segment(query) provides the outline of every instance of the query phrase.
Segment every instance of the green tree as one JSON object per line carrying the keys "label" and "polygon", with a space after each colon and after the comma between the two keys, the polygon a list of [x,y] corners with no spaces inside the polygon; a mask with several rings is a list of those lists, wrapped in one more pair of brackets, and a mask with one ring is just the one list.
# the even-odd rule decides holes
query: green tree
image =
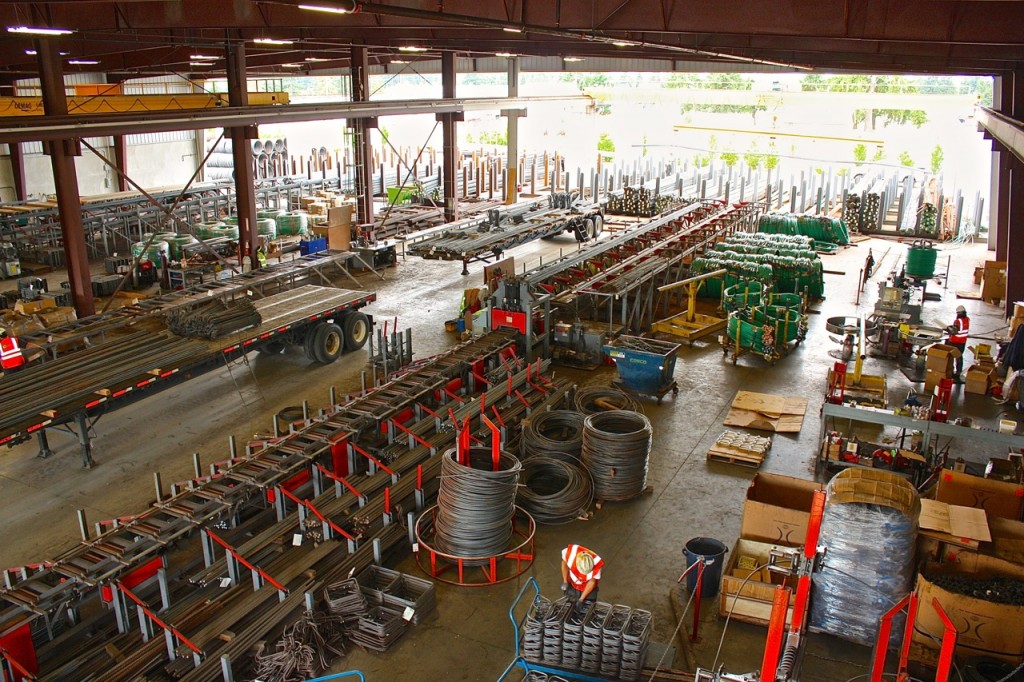
{"label": "green tree", "polygon": [[872,157],[872,161],[876,161],[875,162],[884,160],[886,158],[886,154],[884,148],[880,145],[876,147],[875,152]]}
{"label": "green tree", "polygon": [[777,167],[780,160],[780,158],[773,148],[770,148],[769,152],[765,155],[764,160],[764,165],[767,170],[772,170]]}
{"label": "green tree", "polygon": [[900,164],[907,167],[913,167],[914,165],[913,160],[908,151],[901,151],[898,157]]}
{"label": "green tree", "polygon": [[760,152],[757,142],[752,142],[748,150],[744,153],[743,158],[744,161],[750,168],[755,169],[759,168],[764,162],[765,155]]}
{"label": "green tree", "polygon": [[867,157],[867,147],[863,143],[859,143],[854,146],[853,151],[853,155],[855,163],[859,165],[866,161]]}
{"label": "green tree", "polygon": [[[607,133],[602,133],[599,138],[597,145],[597,150],[604,152],[615,152],[615,143]],[[604,158],[610,159],[612,155],[609,155]]]}
{"label": "green tree", "polygon": [[930,166],[931,172],[936,174],[940,172],[944,159],[944,152],[941,145],[936,145],[931,152],[931,157]]}
{"label": "green tree", "polygon": [[731,168],[737,163],[739,159],[739,155],[732,151],[726,151],[721,153],[721,157],[726,166]]}

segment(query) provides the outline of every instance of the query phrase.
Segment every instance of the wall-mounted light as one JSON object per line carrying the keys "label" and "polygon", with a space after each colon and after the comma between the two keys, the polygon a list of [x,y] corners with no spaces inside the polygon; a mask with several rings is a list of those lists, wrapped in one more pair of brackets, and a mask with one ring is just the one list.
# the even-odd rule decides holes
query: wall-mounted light
{"label": "wall-mounted light", "polygon": [[74,31],[70,29],[42,27],[18,26],[9,26],[6,30],[10,33],[49,36],[59,36],[72,34]]}

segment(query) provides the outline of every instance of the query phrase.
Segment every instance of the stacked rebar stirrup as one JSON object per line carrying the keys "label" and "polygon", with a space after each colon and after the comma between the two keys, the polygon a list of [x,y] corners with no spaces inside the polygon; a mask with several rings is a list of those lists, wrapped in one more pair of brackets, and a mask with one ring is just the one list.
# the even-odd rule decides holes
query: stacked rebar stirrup
{"label": "stacked rebar stirrup", "polygon": [[544,659],[543,652],[545,622],[552,605],[551,601],[539,595],[531,605],[527,613],[524,623],[524,632],[521,644],[521,652],[524,659],[531,662],[540,662]]}
{"label": "stacked rebar stirrup", "polygon": [[594,497],[604,501],[621,501],[628,500],[642,493],[646,486],[646,479],[653,430],[649,421],[643,414],[618,410],[590,415],[586,418],[583,439],[582,460],[593,479]]}
{"label": "stacked rebar stirrup", "polygon": [[634,398],[617,388],[609,386],[592,385],[579,388],[576,393],[575,400],[576,409],[585,415],[589,415],[605,411],[620,410],[637,411],[640,407]]}
{"label": "stacked rebar stirrup", "polygon": [[214,339],[262,324],[262,317],[250,299],[239,299],[229,303],[218,300],[190,309],[180,308],[169,311],[166,316],[167,325],[172,332],[182,337]]}
{"label": "stacked rebar stirrup", "polygon": [[571,410],[553,410],[534,415],[524,422],[522,430],[521,449],[524,459],[539,455],[565,460],[575,463],[579,462],[582,445],[584,414]]}
{"label": "stacked rebar stirrup", "polygon": [[509,453],[500,452],[498,470],[494,470],[491,448],[469,448],[467,466],[458,462],[457,450],[453,448],[444,453],[438,497],[438,511],[435,527],[435,541],[438,549],[448,555],[463,558],[485,558],[501,554],[508,549],[507,545],[512,535],[512,519],[515,512],[515,499],[521,467],[519,460]]}
{"label": "stacked rebar stirrup", "polygon": [[600,671],[602,659],[602,634],[604,622],[611,610],[611,605],[604,602],[596,602],[584,624],[583,631],[583,641],[581,655],[580,670],[586,673],[596,674]]}
{"label": "stacked rebar stirrup", "polygon": [[256,654],[254,662],[253,678],[266,682],[290,682],[294,680],[308,679],[320,674],[329,668],[333,659],[344,655],[342,621],[334,615],[313,611],[307,611],[294,623],[286,627],[273,652]]}
{"label": "stacked rebar stirrup", "polygon": [[534,456],[523,462],[517,501],[521,507],[531,514],[538,524],[552,525],[571,522],[585,514],[593,499],[593,489],[589,474],[576,464],[545,456]]}
{"label": "stacked rebar stirrup", "polygon": [[623,632],[629,620],[631,613],[630,607],[623,605],[613,605],[609,614],[605,621],[602,633],[602,661],[600,671],[600,675],[618,680],[619,671],[622,658]]}

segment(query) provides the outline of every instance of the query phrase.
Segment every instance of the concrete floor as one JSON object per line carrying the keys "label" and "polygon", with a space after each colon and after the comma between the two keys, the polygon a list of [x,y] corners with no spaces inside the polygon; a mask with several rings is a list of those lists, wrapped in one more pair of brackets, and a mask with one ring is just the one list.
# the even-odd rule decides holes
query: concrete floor
{"label": "concrete floor", "polygon": [[[872,283],[856,305],[855,279],[870,246],[878,263],[874,280],[884,277],[906,246],[876,239],[825,257],[827,269],[847,272],[847,276],[827,275],[826,299],[812,318],[807,341],[771,368],[756,357],[743,357],[737,366],[724,362],[718,343],[704,342],[682,350],[675,374],[682,390],[677,398],[642,407],[656,428],[648,481],[654,493],[629,503],[607,505],[588,521],[538,531],[536,561],[526,575],[510,583],[484,588],[455,588],[438,583],[438,614],[412,630],[393,650],[383,655],[354,651],[335,669],[362,669],[370,680],[417,679],[494,680],[515,655],[507,607],[527,577],[535,577],[546,594],[556,594],[559,582],[559,549],[575,541],[597,550],[606,560],[601,599],[651,610],[655,615],[654,640],[670,643],[677,626],[668,599],[684,564],[681,549],[690,537],[711,536],[731,547],[737,539],[745,491],[754,471],[705,461],[705,452],[724,428],[721,423],[738,388],[807,397],[811,403],[800,434],[777,436],[762,471],[812,478],[820,428],[818,412],[833,344],[824,328],[824,317],[868,311],[877,297]],[[107,416],[96,425],[95,469],[81,471],[77,444],[71,437],[51,436],[54,458],[37,460],[34,444],[23,444],[0,456],[0,498],[3,502],[4,528],[0,566],[17,566],[54,556],[78,538],[75,509],[85,509],[90,522],[136,512],[153,499],[152,473],[159,470],[165,484],[191,477],[193,452],[201,453],[204,463],[227,458],[230,434],[242,443],[255,434],[270,432],[274,413],[307,400],[313,408],[327,403],[331,384],[340,392],[358,389],[366,351],[349,355],[326,367],[310,364],[300,349],[278,356],[250,355],[249,364],[216,371]],[[399,327],[411,327],[417,358],[452,346],[453,338],[443,332],[443,321],[455,315],[463,287],[481,284],[480,265],[467,277],[460,276],[461,264],[408,259],[387,272],[387,281],[361,276],[362,288],[378,291],[378,302],[369,309],[379,320],[398,318]],[[727,671],[744,672],[758,668],[765,629],[733,622],[718,654],[723,629],[715,600],[705,601],[695,657],[703,668],[722,663]],[[828,636],[812,636],[804,666],[805,682],[847,680],[866,672],[870,651]],[[953,319],[956,289],[973,289],[973,267],[991,256],[982,245],[944,248],[939,270],[944,270],[948,250],[954,268],[941,302],[925,304],[924,322],[944,326]],[[984,397],[965,395],[956,387],[953,413],[971,415],[992,426],[1007,409]],[[576,246],[569,237],[524,246],[513,251],[518,267]],[[1001,310],[978,301],[966,300],[976,337],[1001,328]],[[890,402],[901,401],[911,385],[890,361],[870,359],[864,371],[888,375]],[[609,381],[613,369],[590,372],[556,370],[582,383]],[[416,574],[411,554],[392,566]],[[979,463],[985,453],[963,450]],[[681,653],[673,664],[682,667]]]}

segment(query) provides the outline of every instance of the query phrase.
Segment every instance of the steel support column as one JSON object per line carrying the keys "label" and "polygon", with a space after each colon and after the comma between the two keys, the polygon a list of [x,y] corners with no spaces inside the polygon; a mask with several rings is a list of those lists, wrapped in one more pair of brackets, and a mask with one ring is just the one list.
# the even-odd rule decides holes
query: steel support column
{"label": "steel support column", "polygon": [[[437,118],[442,124],[443,161],[442,174],[445,221],[450,222],[458,219],[458,192],[457,179],[458,161],[457,122],[463,120],[463,115],[458,112],[454,113],[437,114]],[[441,56],[442,86],[442,98],[454,98],[456,90],[456,77],[455,56],[454,52],[443,52]],[[478,186],[481,180],[477,178]]]}
{"label": "steel support column", "polygon": [[1009,180],[1008,184],[1009,194],[1008,228],[1006,235],[1006,259],[1007,267],[1006,276],[1007,292],[1003,302],[1007,317],[1012,315],[1015,301],[1024,300],[1024,164],[1009,153],[1004,153],[1010,160]]}
{"label": "steel support column", "polygon": [[118,191],[123,192],[129,191],[130,187],[128,181],[127,154],[126,135],[115,135],[113,139],[115,163],[117,168],[120,172],[116,174],[117,176]]}
{"label": "steel support column", "polygon": [[[377,127],[377,118],[349,119],[348,124],[353,133],[353,149],[356,168],[357,223],[367,224],[373,222],[372,144],[370,138],[369,131]],[[352,102],[369,102],[369,89],[368,48],[361,46],[352,46],[351,51],[350,71]]]}
{"label": "steel support column", "polygon": [[[95,311],[86,245],[81,213],[81,206],[75,159],[81,153],[77,141],[71,138],[44,143],[44,151],[50,156],[61,226],[63,244],[73,305],[79,318],[94,315]],[[54,41],[46,39],[35,40],[38,59],[44,110],[46,116],[67,115],[67,104],[61,57]]]}
{"label": "steel support column", "polygon": [[[506,204],[511,205],[518,201],[518,186],[521,180],[518,174],[519,169],[518,162],[519,153],[518,146],[518,119],[526,115],[526,109],[503,109],[501,113],[507,118],[507,187],[505,188]],[[508,97],[518,97],[520,65],[517,56],[508,59]]]}
{"label": "steel support column", "polygon": [[[231,139],[236,193],[236,204],[239,232],[239,258],[243,265],[247,256],[252,269],[258,267],[257,251],[259,244],[257,237],[255,189],[251,140],[257,138],[257,130],[255,126],[227,128],[224,135]],[[248,106],[245,47],[243,43],[230,42],[227,46],[226,70],[229,100],[229,105],[233,107]]]}
{"label": "steel support column", "polygon": [[26,201],[28,197],[24,156],[20,143],[8,143],[14,189],[16,201]]}

